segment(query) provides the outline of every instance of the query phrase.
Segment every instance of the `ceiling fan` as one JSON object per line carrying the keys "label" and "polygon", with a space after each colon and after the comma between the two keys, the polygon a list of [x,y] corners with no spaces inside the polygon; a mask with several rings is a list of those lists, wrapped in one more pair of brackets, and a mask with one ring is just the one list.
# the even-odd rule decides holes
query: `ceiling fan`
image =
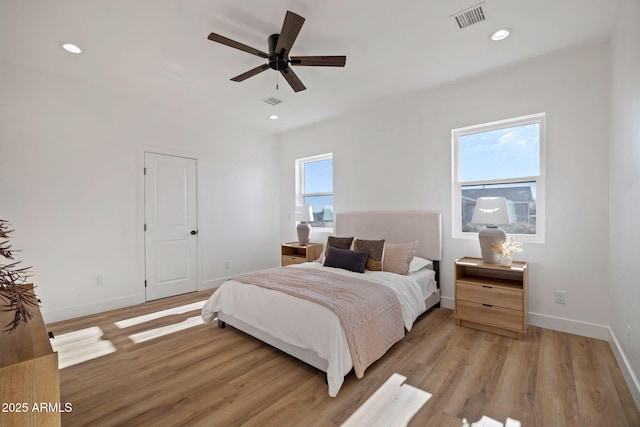
{"label": "ceiling fan", "polygon": [[288,56],[290,51],[305,20],[306,19],[290,11],[287,11],[280,34],[273,34],[268,37],[268,46],[269,54],[212,32],[208,37],[209,40],[267,59],[266,63],[230,79],[234,81],[241,82],[270,68],[280,72],[295,92],[303,91],[307,88],[293,71],[290,66],[317,66],[344,67],[346,62],[346,56]]}

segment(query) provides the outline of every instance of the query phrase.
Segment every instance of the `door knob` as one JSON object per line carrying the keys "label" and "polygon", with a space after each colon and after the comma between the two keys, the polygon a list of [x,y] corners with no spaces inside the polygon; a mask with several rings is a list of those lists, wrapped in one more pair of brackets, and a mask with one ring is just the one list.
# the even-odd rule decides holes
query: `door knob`
{"label": "door knob", "polygon": [[190,234],[192,235],[196,235],[197,233],[197,231],[196,230],[192,230]]}

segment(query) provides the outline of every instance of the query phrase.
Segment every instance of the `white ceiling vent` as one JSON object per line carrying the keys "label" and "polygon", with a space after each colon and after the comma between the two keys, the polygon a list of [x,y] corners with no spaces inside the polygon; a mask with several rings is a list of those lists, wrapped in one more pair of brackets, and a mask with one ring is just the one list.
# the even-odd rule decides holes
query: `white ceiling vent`
{"label": "white ceiling vent", "polygon": [[463,29],[474,24],[481,22],[486,20],[486,6],[483,2],[476,5],[456,13],[450,16],[454,21],[457,25],[459,29]]}
{"label": "white ceiling vent", "polygon": [[283,102],[283,101],[271,96],[264,99],[263,98],[263,102],[264,102],[271,105],[278,105],[278,104]]}

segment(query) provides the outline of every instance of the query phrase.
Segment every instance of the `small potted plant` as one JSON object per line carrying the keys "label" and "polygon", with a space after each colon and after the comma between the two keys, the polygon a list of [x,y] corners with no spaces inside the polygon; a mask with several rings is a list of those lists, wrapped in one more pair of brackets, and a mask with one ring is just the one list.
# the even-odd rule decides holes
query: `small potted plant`
{"label": "small potted plant", "polygon": [[3,326],[5,327],[4,332],[13,332],[21,323],[25,323],[33,317],[29,307],[38,305],[37,299],[29,286],[24,286],[29,275],[29,271],[30,267],[19,267],[20,261],[15,261],[13,257],[14,250],[9,242],[10,234],[15,230],[10,230],[8,221],[0,220],[0,261],[3,258],[11,261],[7,264],[0,263],[0,304],[2,311],[10,311],[14,312],[14,319],[8,324]]}
{"label": "small potted plant", "polygon": [[522,252],[522,243],[518,241],[516,237],[510,236],[504,241],[500,243],[491,245],[498,254],[502,255],[500,262],[501,265],[507,267],[511,267],[513,261],[511,257],[512,253]]}

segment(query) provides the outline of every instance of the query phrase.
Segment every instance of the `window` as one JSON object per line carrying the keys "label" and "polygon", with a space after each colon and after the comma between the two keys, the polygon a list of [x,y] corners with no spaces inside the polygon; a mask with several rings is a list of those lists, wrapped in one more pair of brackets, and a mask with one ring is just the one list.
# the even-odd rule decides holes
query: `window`
{"label": "window", "polygon": [[314,218],[314,221],[310,223],[313,228],[324,228],[324,231],[333,231],[334,212],[333,207],[333,162],[332,153],[325,154],[296,160],[296,174],[297,178],[296,187],[296,204],[300,205],[304,204],[311,205]]}
{"label": "window", "polygon": [[482,226],[470,223],[478,197],[505,197],[509,202],[512,220],[512,224],[499,226],[509,234],[518,235],[523,241],[544,242],[544,158],[545,136],[545,114],[534,115],[452,130],[453,166],[453,238],[474,237]]}

